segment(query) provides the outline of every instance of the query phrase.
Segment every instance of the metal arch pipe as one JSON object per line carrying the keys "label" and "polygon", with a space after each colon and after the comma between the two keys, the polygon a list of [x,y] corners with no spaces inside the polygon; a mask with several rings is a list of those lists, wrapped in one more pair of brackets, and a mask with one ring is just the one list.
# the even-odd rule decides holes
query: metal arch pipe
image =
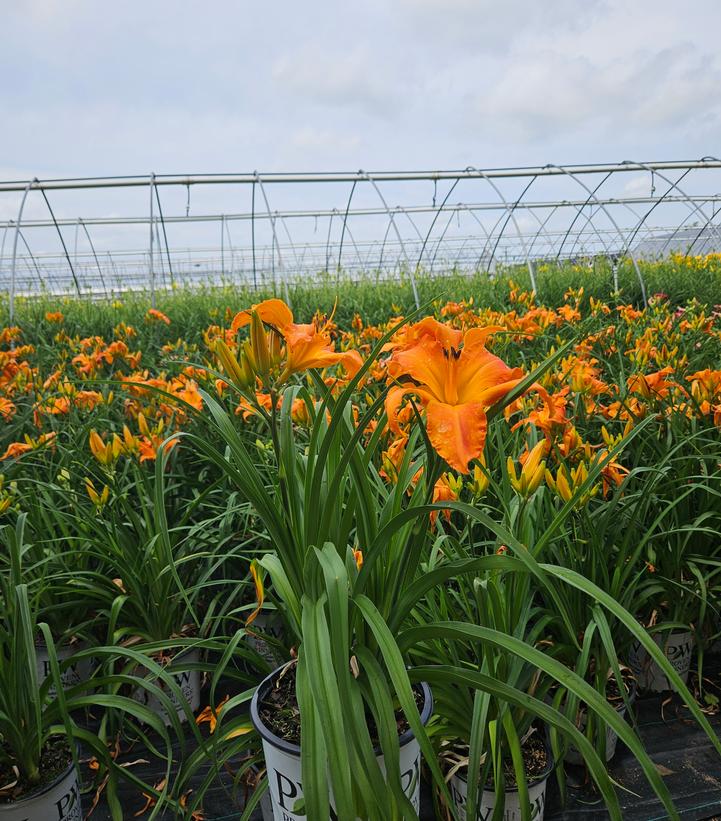
{"label": "metal arch pipe", "polygon": [[232,240],[228,221],[224,220],[225,233],[227,237],[229,249],[230,249],[231,261],[230,265],[231,269],[231,276],[235,268],[235,251]]}
{"label": "metal arch pipe", "polygon": [[[694,212],[700,216],[703,221],[707,219],[705,212],[692,200],[686,192],[679,187],[678,182],[694,169],[690,168],[675,182],[659,171],[644,163],[638,162],[630,161],[632,165],[644,167],[651,172],[665,181],[677,191],[683,198],[683,202]],[[718,233],[714,230],[715,237],[719,239]]]}
{"label": "metal arch pipe", "polygon": [[[592,199],[596,202],[606,215],[617,232],[622,243],[624,242],[624,236],[618,224],[612,215],[603,203],[598,200],[596,193],[598,186],[594,192],[580,180],[573,172],[569,171],[567,167],[550,165],[548,167],[554,167],[559,169],[566,174],[591,195]],[[629,251],[629,255],[635,270],[641,289],[644,306],[648,305],[645,284],[640,269],[633,253]],[[618,278],[616,266],[614,266],[614,287],[617,292],[618,289]]]}
{"label": "metal arch pipe", "polygon": [[[527,247],[521,233],[520,228],[511,207],[496,184],[487,175],[485,171],[475,168],[473,170],[487,182],[492,187],[496,194],[503,203],[507,211],[510,209],[509,216],[513,223],[522,246],[527,264],[531,281],[532,289],[537,293],[537,288],[534,270],[528,254]],[[509,220],[507,219],[499,233],[490,258],[490,263],[494,259],[495,253],[506,226]],[[529,185],[537,178],[535,176]]]}
{"label": "metal arch pipe", "polygon": [[72,277],[78,296],[80,295],[80,287],[64,238],[56,220],[46,192],[41,189],[41,193],[44,199],[59,237],[63,250],[66,259],[71,272]]}
{"label": "metal arch pipe", "polygon": [[[515,218],[515,211],[521,201],[534,182],[538,179],[538,175],[534,175],[529,181],[511,207],[507,214],[506,219],[497,237],[495,245],[491,255],[491,260],[495,256],[495,252],[507,225],[510,220],[513,220],[515,226],[520,239],[520,229]],[[535,283],[535,277],[533,273],[527,247],[525,249],[527,262],[531,276],[534,291],[536,290]],[[502,196],[499,189],[493,184],[494,189],[499,197],[503,200],[505,206],[507,206],[506,200]]]}
{"label": "metal arch pipe", "polygon": [[0,274],[3,270],[5,244],[8,232],[13,221],[8,221],[4,228],[2,240],[0,244]]}
{"label": "metal arch pipe", "polygon": [[[657,170],[651,170],[659,177],[669,183],[670,186],[679,192],[682,196],[682,201],[690,208],[691,212],[700,215],[704,224],[704,228],[709,227],[713,227],[713,232],[717,240],[720,238],[711,220],[713,219],[713,212],[711,218],[708,218],[705,213],[677,184],[693,169],[687,169],[675,183]],[[678,225],[663,247],[662,252],[663,253],[677,233],[681,230],[682,225]],[[688,256],[689,250],[687,247],[686,256]],[[641,162],[637,164],[643,165]]]}
{"label": "metal arch pipe", "polygon": [[[407,264],[409,261],[407,252],[394,218],[381,191],[374,178],[366,172],[359,170],[358,174],[364,176],[372,185],[386,210],[399,242]],[[417,308],[420,308],[420,302],[414,272],[409,269],[409,274],[415,302]]]}
{"label": "metal arch pipe", "polygon": [[[499,203],[498,209],[501,213],[493,225],[489,233],[486,234],[487,238],[481,250],[481,253],[478,259],[477,266],[479,269],[483,260],[486,256],[490,247],[490,243],[495,235],[496,230],[502,221],[504,214],[504,208]],[[490,263],[487,267],[490,273]],[[491,257],[490,261],[492,261]]]}
{"label": "metal arch pipe", "polygon": [[[560,245],[556,258],[557,261],[559,259],[566,241],[579,217],[583,212],[588,204],[593,200],[598,201],[596,193],[609,178],[612,174],[612,172],[608,172],[598,184],[589,194],[584,204],[570,224],[566,233]],[[589,217],[587,219],[587,223],[593,217]]]}
{"label": "metal arch pipe", "polygon": [[82,218],[78,218],[78,222],[83,228],[89,243],[96,265],[100,279],[101,284],[106,295],[108,292],[101,266],[93,243],[89,231]]}
{"label": "metal arch pipe", "polygon": [[36,274],[40,289],[42,289],[44,285],[43,275],[36,259],[32,252],[23,232],[20,230],[18,233],[19,237],[22,241],[27,254],[23,259],[27,270],[31,272],[30,264],[28,263],[27,259],[29,256]]}
{"label": "metal arch pipe", "polygon": [[257,291],[257,278],[256,255],[255,230],[255,196],[256,184],[254,180],[252,187],[251,196],[251,232],[252,254],[253,277],[254,291]]}
{"label": "metal arch pipe", "polygon": [[[436,258],[446,233],[453,219],[457,212],[452,212],[436,244],[436,247],[431,260],[430,270],[433,270]],[[486,242],[490,238],[485,228],[485,227],[472,208],[466,207],[464,210],[474,219],[486,236]]]}
{"label": "metal arch pipe", "polygon": [[[687,256],[689,255],[692,249],[701,236],[714,218],[718,214],[720,209],[714,209],[713,204],[711,207],[712,213],[711,217],[709,217],[708,221],[704,224],[695,237],[693,241],[687,249]],[[715,160],[718,158],[712,157],[705,158],[706,159],[711,159]]]}
{"label": "metal arch pipe", "polygon": [[400,213],[405,216],[408,221],[411,225],[415,232],[419,240],[423,241],[423,236],[417,226],[415,222],[410,215],[408,209],[401,205],[397,205],[394,210],[396,213]]}
{"label": "metal arch pipe", "polygon": [[154,216],[153,212],[154,204],[154,186],[155,174],[151,172],[149,183],[150,187],[149,200],[149,275],[151,302],[151,308],[156,309],[155,278],[153,252],[154,238]]}
{"label": "metal arch pipe", "polygon": [[545,232],[545,226],[555,214],[561,206],[563,204],[559,204],[550,210],[545,219],[541,224],[538,231],[534,235],[528,247],[529,256],[532,252],[535,244],[542,232],[547,238],[548,236]]}
{"label": "metal arch pipe", "polygon": [[11,325],[14,319],[17,254],[17,247],[23,212],[28,194],[31,189],[38,180],[36,176],[27,183],[22,196],[18,214],[13,242],[13,248],[11,268],[11,279],[9,301],[9,321]]}
{"label": "metal arch pipe", "polygon": [[[300,269],[297,252],[295,245],[288,228],[287,223],[282,214],[276,211],[275,214],[277,219],[279,219],[282,226],[288,239],[288,244],[292,251],[295,262],[296,269]],[[228,236],[230,241],[229,228],[228,230]],[[286,285],[286,296],[287,294],[287,283]],[[227,226],[227,220],[226,222],[226,228]]]}
{"label": "metal arch pipe", "polygon": [[[461,179],[459,178],[455,180],[435,213],[432,221],[422,245],[416,265],[416,272],[418,272],[428,240],[431,234],[442,208],[444,207],[450,196],[457,186]],[[450,220],[446,226],[446,231],[450,224]]]}
{"label": "metal arch pipe", "polygon": [[159,215],[164,239],[171,284],[171,287],[174,283],[174,278],[166,229],[165,220],[163,214],[161,202],[157,186],[154,186]]}
{"label": "metal arch pipe", "polygon": [[[539,225],[539,229],[534,236],[531,244],[526,249],[526,260],[530,274],[534,259],[531,255],[532,248],[539,235],[543,234],[550,247],[552,247],[552,241],[551,236],[545,229],[546,224],[552,215],[558,209],[554,209],[542,222],[534,208],[524,208],[536,221]],[[534,272],[531,280],[535,279],[535,268]]]}
{"label": "metal arch pipe", "polygon": [[274,248],[278,256],[278,265],[282,271],[282,260],[280,252],[280,248],[277,237],[275,219],[272,214],[263,181],[257,171],[254,171],[254,175],[257,181],[266,206],[266,210],[270,221],[272,234],[271,261],[271,272],[273,279],[273,288],[275,293],[277,284],[276,281],[275,259]]}
{"label": "metal arch pipe", "polygon": [[453,220],[457,213],[456,211],[451,211],[448,219],[435,245],[435,249],[430,261],[429,270],[432,274],[434,268],[436,257],[444,237]]}
{"label": "metal arch pipe", "polygon": [[[583,214],[586,226],[590,226],[593,230],[597,239],[602,246],[607,257],[613,256],[601,233],[595,223],[594,218],[595,214],[601,209],[597,206],[594,206],[596,210],[592,210],[588,215]],[[582,235],[583,229],[576,233],[576,238],[570,252],[569,256],[573,257],[579,239]],[[589,201],[587,201],[578,209],[579,213],[587,207]],[[564,236],[563,245],[568,237],[568,231]],[[556,255],[556,261],[559,261],[560,253]],[[638,220],[638,217],[635,213],[634,215]]]}
{"label": "metal arch pipe", "polygon": [[342,263],[342,254],[344,238],[348,217],[350,207],[357,184],[357,180],[354,180],[349,195],[343,219],[339,248],[336,270],[336,280],[337,282],[339,277]]}
{"label": "metal arch pipe", "polygon": [[330,252],[330,241],[332,229],[332,225],[334,216],[338,213],[337,209],[333,208],[329,216],[329,220],[327,236],[326,242],[325,259],[325,272],[329,274]]}
{"label": "metal arch pipe", "polygon": [[721,210],[721,207],[715,210],[712,206],[712,213],[705,224],[701,228],[694,238],[694,239],[687,249],[686,255],[687,257],[690,255],[691,251],[706,229]]}
{"label": "metal arch pipe", "polygon": [[358,260],[358,264],[363,268],[364,262],[357,244],[350,229],[351,228],[347,228],[347,232],[355,251]]}
{"label": "metal arch pipe", "polygon": [[[626,253],[635,239],[639,231],[653,211],[661,204],[674,188],[674,185],[670,185],[661,197],[657,199],[655,203],[649,208],[637,224],[627,239],[626,244],[623,250],[622,255]],[[690,170],[686,170],[677,182],[680,182],[683,177],[690,173]]]}
{"label": "metal arch pipe", "polygon": [[391,226],[391,222],[389,221],[386,228],[381,246],[378,266],[380,271],[382,268],[385,249],[386,244],[388,236]]}
{"label": "metal arch pipe", "polygon": [[225,237],[225,221],[224,216],[225,215],[221,214],[221,229],[220,233],[221,245],[221,279],[224,279],[225,275],[224,247]]}

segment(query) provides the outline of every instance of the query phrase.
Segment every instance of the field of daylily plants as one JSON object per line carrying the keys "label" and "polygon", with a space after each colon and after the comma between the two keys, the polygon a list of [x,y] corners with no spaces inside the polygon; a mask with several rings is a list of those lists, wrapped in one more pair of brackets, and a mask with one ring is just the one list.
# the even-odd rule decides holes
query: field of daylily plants
{"label": "field of daylily plants", "polygon": [[407,286],[373,282],[257,295],[231,289],[161,295],[154,309],[141,294],[95,303],[48,297],[19,301],[15,318],[0,331],[0,819],[79,819],[95,807],[120,820],[133,815],[208,819],[207,797],[224,789],[227,818],[340,819],[542,819],[551,781],[560,806],[580,783],[585,801],[619,819],[634,800],[608,772],[617,747],[634,759],[662,816],[679,817],[669,786],[639,737],[633,715],[648,693],[666,692],[720,758],[717,716],[721,679],[713,662],[721,629],[721,310],[709,296],[721,278],[721,258],[714,256],[645,264],[649,305],[640,304],[628,262],[621,272],[625,290],[609,294],[609,270],[571,264],[539,270],[539,297],[518,277],[424,279],[420,311],[411,304]]}

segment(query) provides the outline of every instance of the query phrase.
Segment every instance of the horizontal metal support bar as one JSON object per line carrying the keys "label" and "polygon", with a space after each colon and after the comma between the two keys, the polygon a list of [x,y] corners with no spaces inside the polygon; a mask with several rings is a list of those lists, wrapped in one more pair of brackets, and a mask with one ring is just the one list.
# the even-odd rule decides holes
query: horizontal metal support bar
{"label": "horizontal metal support bar", "polygon": [[[593,209],[601,205],[608,206],[614,205],[618,206],[652,204],[660,201],[664,204],[693,202],[698,204],[721,203],[721,194],[702,196],[668,196],[664,198],[655,197],[602,198],[591,200],[523,201],[506,204],[501,202],[479,203],[457,203],[434,206],[430,205],[382,208],[352,208],[347,213],[347,217],[368,216],[387,216],[389,211],[394,215],[446,212],[507,211],[511,207],[520,212],[527,210],[546,210],[566,208],[585,208]],[[346,212],[336,209],[270,211],[185,215],[165,215],[163,221],[167,223],[193,223],[227,221],[311,219],[318,218],[345,217]],[[55,223],[51,220],[23,220],[23,230],[31,228],[73,227],[77,225],[94,226],[127,225],[147,225],[150,220],[150,215],[84,218],[58,218]],[[13,220],[0,221],[0,229],[10,228],[15,225]],[[154,222],[159,222],[159,217],[153,217]]]}
{"label": "horizontal metal support bar", "polygon": [[[218,245],[193,247],[169,248],[169,254],[175,258],[203,262],[215,261],[220,258],[221,249]],[[286,254],[294,250],[316,252],[320,257],[328,248],[337,252],[338,243],[328,244],[318,241],[298,243],[293,245],[284,243],[263,243],[256,246],[257,253],[269,252],[274,246]],[[393,237],[387,238],[384,243],[379,239],[357,239],[353,247],[364,249],[376,247],[384,244],[386,248],[395,248],[401,242],[408,247],[418,247],[423,244],[421,239],[406,235],[399,240]],[[147,248],[131,248],[120,250],[102,251],[103,260],[111,259],[119,264],[135,259],[147,259],[149,252]],[[619,240],[618,233],[613,227],[580,230],[572,234],[574,238],[597,240],[601,237]],[[473,235],[445,236],[444,247],[450,249],[454,247],[474,242],[479,245],[487,245],[486,236]],[[521,246],[524,241],[539,236],[533,231],[519,234],[509,234],[503,237],[501,248]],[[33,254],[33,259],[44,264],[56,261],[60,266],[65,266],[65,257],[61,251],[46,251]],[[669,228],[649,227],[650,236],[644,236],[644,242],[667,242]],[[556,229],[544,232],[539,238],[538,248],[544,249],[543,242],[559,239],[566,235],[566,230]],[[251,246],[239,244],[225,251],[230,261],[231,256],[251,255]],[[96,257],[92,250],[83,249],[74,253],[74,259],[91,261]],[[18,260],[31,259],[27,254],[18,254]],[[652,232],[665,232],[654,236]],[[492,239],[499,234],[491,234]],[[538,254],[545,255],[542,249]]]}
{"label": "horizontal metal support bar", "polygon": [[[228,184],[249,185],[262,182],[262,185],[304,183],[345,183],[371,180],[375,182],[404,181],[438,181],[442,180],[518,178],[627,172],[699,169],[721,169],[721,160],[709,157],[690,161],[668,161],[641,163],[627,162],[612,164],[600,164],[509,168],[408,171],[285,173],[272,172],[250,173],[172,175],[156,174],[153,181],[155,186],[183,186]],[[76,178],[61,178],[33,181],[31,188],[40,190],[141,187],[150,185],[150,174],[143,176],[119,176]],[[0,182],[0,192],[23,192],[28,185],[28,180]]]}

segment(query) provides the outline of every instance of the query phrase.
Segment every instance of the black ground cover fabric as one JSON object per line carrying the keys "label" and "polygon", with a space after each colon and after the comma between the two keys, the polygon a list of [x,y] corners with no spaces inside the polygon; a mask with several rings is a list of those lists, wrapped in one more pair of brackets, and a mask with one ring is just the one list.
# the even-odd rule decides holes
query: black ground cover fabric
{"label": "black ground cover fabric", "polygon": [[[708,739],[691,718],[688,709],[669,694],[640,698],[636,705],[637,727],[647,751],[666,783],[684,821],[696,821],[721,817],[721,760]],[[621,743],[610,767],[612,776],[622,788],[619,793],[624,819],[628,821],[653,821],[667,817],[660,802],[653,793],[633,756]],[[576,782],[570,788],[566,805],[562,806],[554,778],[550,780],[545,816],[548,821],[599,821],[608,817],[602,805],[583,785],[583,772],[568,769],[569,782]],[[239,818],[243,793],[234,794],[230,776],[223,773],[206,793],[203,807],[207,821]],[[121,801],[125,818],[131,818],[143,807],[146,801],[135,786],[121,786]],[[717,657],[708,664],[704,675],[710,684],[709,691],[721,696],[721,658]],[[161,763],[134,766],[134,772],[149,782],[158,782],[164,775]],[[421,821],[434,821],[435,817],[429,787],[424,783]],[[111,817],[102,798],[91,816],[96,821],[108,821]],[[721,716],[717,713],[708,717],[716,732],[721,736]],[[92,794],[83,797],[83,810],[88,811],[92,802]],[[131,753],[133,759],[147,757],[136,746]],[[261,821],[258,811],[252,818]]]}

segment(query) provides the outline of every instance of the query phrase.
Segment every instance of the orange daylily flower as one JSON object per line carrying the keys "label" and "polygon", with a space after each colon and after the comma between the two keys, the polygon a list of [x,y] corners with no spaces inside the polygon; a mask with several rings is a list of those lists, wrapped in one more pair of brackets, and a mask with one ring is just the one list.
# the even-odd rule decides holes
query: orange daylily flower
{"label": "orange daylily flower", "polygon": [[417,396],[425,407],[429,439],[436,450],[454,470],[467,474],[469,462],[481,456],[485,443],[487,428],[486,411],[502,398],[523,379],[521,368],[511,368],[485,348],[486,338],[498,328],[473,328],[463,333],[428,318],[409,329],[404,338],[411,341],[394,351],[388,363],[388,373],[396,380],[410,377],[411,381],[391,387],[386,398],[386,408],[391,429],[399,433],[398,410],[404,397],[410,394]]}
{"label": "orange daylily flower", "polygon": [[163,323],[170,326],[170,319],[163,313],[156,309],[152,308],[147,311],[146,319],[158,321]]}
{"label": "orange daylily flower", "polygon": [[0,461],[10,458],[16,458],[23,455],[28,452],[38,449],[46,445],[53,446],[56,435],[56,432],[48,432],[50,433],[41,434],[37,439],[33,439],[26,434],[24,442],[16,442],[10,443],[4,453],[0,457]]}
{"label": "orange daylily flower", "polygon": [[[225,696],[221,702],[214,708],[208,704],[196,717],[196,724],[200,725],[208,722],[211,735],[215,731],[218,723],[218,719],[225,705],[229,701],[229,696]],[[242,725],[224,735],[224,739],[227,740],[247,734],[253,730],[252,726],[249,724]]]}
{"label": "orange daylily flower", "polygon": [[16,407],[11,400],[5,397],[0,397],[0,414],[4,421],[9,421],[16,412]]}
{"label": "orange daylily flower", "polygon": [[218,714],[229,699],[227,694],[220,703],[213,708],[211,705],[207,705],[197,716],[195,720],[197,725],[199,726],[204,723],[209,723],[209,730],[211,734],[215,731],[218,719]]}
{"label": "orange daylily flower", "polygon": [[[285,341],[285,362],[278,384],[282,384],[291,374],[313,368],[324,368],[341,362],[351,377],[361,367],[362,361],[357,351],[337,352],[333,350],[329,328],[331,320],[327,321],[322,327],[316,322],[305,324],[294,323],[292,311],[281,299],[269,299],[239,313],[234,317],[231,328],[234,332],[249,324],[252,326],[254,313],[266,325],[272,328]],[[252,327],[251,337],[251,352],[258,363],[271,359],[272,340],[267,333],[262,340],[257,330],[254,334]]]}
{"label": "orange daylily flower", "polygon": [[636,374],[628,377],[627,382],[628,391],[640,394],[644,399],[657,398],[663,398],[667,396],[674,383],[665,378],[673,373],[673,367],[667,366],[659,371],[648,374]]}
{"label": "orange daylily flower", "polygon": [[382,452],[382,466],[379,472],[380,476],[387,481],[396,481],[398,473],[405,455],[405,451],[408,440],[408,436],[402,435],[390,443],[387,450]]}
{"label": "orange daylily flower", "polygon": [[[456,501],[459,497],[463,484],[462,480],[452,476],[450,473],[444,473],[434,485],[433,496],[433,502]],[[431,526],[434,527],[437,519],[439,511],[435,510],[430,513]],[[451,509],[444,509],[442,512],[446,520],[450,522],[451,516]]]}

